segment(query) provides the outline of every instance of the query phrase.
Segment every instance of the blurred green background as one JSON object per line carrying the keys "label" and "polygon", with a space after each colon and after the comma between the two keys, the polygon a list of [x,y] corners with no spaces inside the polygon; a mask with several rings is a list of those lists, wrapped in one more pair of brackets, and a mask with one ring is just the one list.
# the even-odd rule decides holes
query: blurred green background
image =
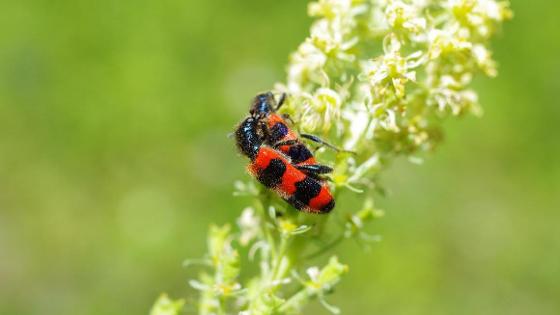
{"label": "blurred green background", "polygon": [[[232,221],[248,201],[231,196],[233,180],[244,177],[244,164],[227,135],[246,112],[248,101],[258,91],[269,89],[274,82],[283,80],[287,57],[307,35],[309,23],[305,0],[202,1],[84,1],[3,1],[0,5],[0,314],[145,314],[161,291],[192,301],[193,291],[186,284],[198,271],[180,267],[186,257],[198,257],[204,254],[207,225]],[[560,38],[559,1],[514,1],[515,18],[494,41],[495,55],[500,64],[500,75],[496,80],[480,79],[475,82],[486,112],[483,118],[452,119],[446,123],[447,141],[421,167],[400,160],[382,177],[391,194],[376,201],[388,214],[371,229],[385,238],[367,254],[351,242],[336,250],[342,261],[351,264],[351,271],[328,301],[343,308],[345,314],[557,314],[560,310],[560,104]],[[305,314],[328,314],[320,306],[312,305]]]}

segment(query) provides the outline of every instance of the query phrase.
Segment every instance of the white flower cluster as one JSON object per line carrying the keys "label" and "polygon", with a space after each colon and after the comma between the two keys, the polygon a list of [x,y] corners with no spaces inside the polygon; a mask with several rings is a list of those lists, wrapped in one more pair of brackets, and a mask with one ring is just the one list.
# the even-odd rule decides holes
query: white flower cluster
{"label": "white flower cluster", "polygon": [[[301,130],[321,134],[331,139],[340,139],[338,144],[358,153],[358,157],[349,156],[346,164],[334,175],[337,186],[348,186],[366,182],[364,177],[376,164],[371,161],[383,161],[387,155],[402,154],[410,155],[420,150],[431,150],[441,138],[440,123],[442,118],[451,115],[457,116],[466,113],[480,114],[477,95],[469,86],[474,76],[480,73],[492,77],[497,74],[496,65],[487,47],[490,38],[512,14],[507,1],[483,0],[320,0],[309,5],[309,15],[318,18],[311,27],[310,35],[291,57],[286,84],[277,85],[278,90],[289,93],[291,97],[285,110],[294,118]],[[355,176],[356,170],[364,171],[364,162],[370,166],[359,178]]]}
{"label": "white flower cluster", "polygon": [[[277,203],[268,190],[249,183],[237,182],[235,195],[252,197],[255,204],[246,208],[237,222],[238,231],[232,232],[229,226],[211,227],[208,239],[209,253],[200,262],[211,269],[189,284],[200,292],[198,308],[200,315],[231,314],[297,314],[314,298],[333,314],[339,314],[339,309],[327,303],[325,298],[349,268],[333,257],[321,268],[305,266],[307,260],[324,254],[345,239],[353,238],[360,244],[379,241],[380,237],[366,232],[364,226],[384,214],[374,206],[370,188],[376,188],[375,176],[395,155],[402,154],[417,162],[416,152],[432,149],[441,138],[441,120],[446,117],[479,112],[477,94],[469,87],[476,74],[484,74],[491,77],[496,76],[496,65],[488,48],[489,41],[503,22],[512,16],[507,0],[319,0],[309,4],[309,15],[316,18],[308,37],[291,57],[288,72],[287,82],[276,86],[276,91],[288,93],[289,97],[282,109],[301,131],[318,134],[344,150],[336,150],[336,156],[319,156],[319,160],[335,167],[332,176],[334,194],[338,196],[342,187],[365,195],[362,209],[349,213],[346,208],[337,210],[341,215],[338,228],[324,233],[324,222],[316,216],[302,216]],[[183,302],[162,297],[154,307],[152,314],[178,314]],[[245,263],[257,266],[258,271],[246,270]],[[241,259],[239,253],[247,253],[249,261]],[[318,150],[316,154],[321,155],[327,150]],[[306,277],[297,271],[306,270]]]}

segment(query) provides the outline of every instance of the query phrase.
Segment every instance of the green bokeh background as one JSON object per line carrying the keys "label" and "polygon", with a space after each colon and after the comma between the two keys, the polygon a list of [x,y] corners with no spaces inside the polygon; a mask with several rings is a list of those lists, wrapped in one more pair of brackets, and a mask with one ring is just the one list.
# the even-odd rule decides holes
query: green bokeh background
{"label": "green bokeh background", "polygon": [[[0,314],[144,314],[162,290],[192,302],[194,292],[186,284],[198,271],[180,267],[184,258],[204,255],[206,229],[212,223],[231,222],[248,201],[231,196],[233,181],[244,176],[244,164],[227,135],[246,112],[250,96],[283,79],[288,56],[307,34],[310,20],[306,15],[306,2],[301,0],[141,1],[3,1],[0,5]],[[392,193],[376,200],[388,212],[371,230],[385,238],[367,254],[351,242],[335,251],[352,268],[329,301],[341,307],[345,314],[557,314],[560,310],[560,78],[560,38],[559,1],[514,1],[515,18],[494,41],[495,56],[500,64],[500,75],[496,80],[478,79],[475,84],[486,112],[483,118],[452,119],[446,123],[446,142],[421,167],[399,159],[382,178]],[[305,314],[328,314],[321,306],[312,305]]]}

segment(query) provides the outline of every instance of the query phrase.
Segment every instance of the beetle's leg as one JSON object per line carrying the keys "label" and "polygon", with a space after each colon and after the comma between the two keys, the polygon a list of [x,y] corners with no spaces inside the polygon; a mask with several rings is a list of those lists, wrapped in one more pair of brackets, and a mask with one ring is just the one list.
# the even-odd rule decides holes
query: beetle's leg
{"label": "beetle's leg", "polygon": [[258,127],[260,131],[262,136],[261,135],[262,139],[260,140],[265,140],[270,138],[270,132],[265,122],[259,119],[257,129]]}
{"label": "beetle's leg", "polygon": [[282,146],[290,146],[298,143],[298,140],[287,140],[283,141],[280,141],[274,144],[273,146],[276,150],[277,149]]}
{"label": "beetle's leg", "polygon": [[304,138],[317,143],[321,145],[323,145],[335,151],[336,152],[344,152],[349,153],[356,154],[355,152],[341,149],[329,143],[314,135],[306,134],[300,134],[300,136]]}
{"label": "beetle's leg", "polygon": [[287,94],[286,93],[282,93],[279,100],[278,99],[278,103],[275,109],[276,112],[283,104],[284,104],[287,97]]}
{"label": "beetle's leg", "polygon": [[329,181],[329,182],[333,182],[332,178],[328,176],[315,174],[313,173],[306,173],[307,176],[320,182]]}
{"label": "beetle's leg", "polygon": [[308,164],[304,165],[300,165],[296,166],[296,168],[305,173],[309,175],[310,174],[322,175],[323,174],[331,173],[334,170],[330,167],[325,165],[315,164]]}
{"label": "beetle's leg", "polygon": [[295,122],[294,121],[289,114],[281,114],[281,117],[286,120],[290,122],[291,125],[295,125]]}

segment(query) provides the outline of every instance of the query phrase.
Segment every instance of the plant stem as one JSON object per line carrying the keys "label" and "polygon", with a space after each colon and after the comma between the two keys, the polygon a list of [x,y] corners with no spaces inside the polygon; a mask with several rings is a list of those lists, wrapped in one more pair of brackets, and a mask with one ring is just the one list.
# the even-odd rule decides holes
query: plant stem
{"label": "plant stem", "polygon": [[317,251],[304,257],[303,259],[307,260],[315,258],[321,255],[340,244],[345,238],[343,234],[339,235],[335,240],[323,247]]}
{"label": "plant stem", "polygon": [[301,287],[296,294],[293,295],[281,305],[278,308],[278,313],[282,313],[286,312],[292,308],[296,308],[298,305],[303,304],[300,302],[308,298],[308,295],[304,287]]}

